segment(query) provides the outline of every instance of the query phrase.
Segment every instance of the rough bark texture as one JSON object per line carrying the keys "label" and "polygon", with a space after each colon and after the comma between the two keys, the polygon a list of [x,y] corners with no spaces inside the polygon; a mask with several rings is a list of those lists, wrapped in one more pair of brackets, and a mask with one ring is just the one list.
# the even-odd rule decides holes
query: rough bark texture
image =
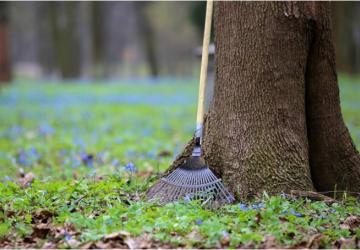
{"label": "rough bark texture", "polygon": [[[330,24],[329,3],[311,2],[215,2],[216,78],[214,96],[207,117],[203,142],[204,156],[210,168],[223,179],[225,183],[238,199],[245,200],[264,191],[271,193],[287,192],[291,190],[326,191],[337,189],[356,191],[360,191],[360,160],[346,128],[341,115]],[[191,152],[191,142],[171,167],[175,167]]]}
{"label": "rough bark texture", "polygon": [[310,163],[313,181],[317,190],[321,191],[344,190],[358,192],[360,191],[360,156],[355,147],[352,141],[349,133],[344,123],[340,107],[340,102],[335,63],[335,56],[331,30],[331,23],[329,9],[329,3],[318,3],[316,11],[316,22],[314,23],[313,40],[308,60],[308,69],[306,79],[306,102],[308,130]]}
{"label": "rough bark texture", "polygon": [[308,155],[307,132],[305,114],[305,79],[307,55],[310,45],[310,35],[307,18],[300,10],[300,6],[290,3],[244,2],[217,2],[215,17],[217,68],[214,98],[208,119],[207,132],[204,142],[205,156],[211,166],[217,169],[230,189],[242,199],[257,194],[263,190],[274,192],[279,192],[291,189],[313,190],[308,162]]}

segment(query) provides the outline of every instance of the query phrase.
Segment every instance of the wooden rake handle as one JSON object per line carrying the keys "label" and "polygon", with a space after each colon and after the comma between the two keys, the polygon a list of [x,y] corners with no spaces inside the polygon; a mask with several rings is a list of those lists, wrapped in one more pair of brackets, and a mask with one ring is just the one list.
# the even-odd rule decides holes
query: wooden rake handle
{"label": "wooden rake handle", "polygon": [[201,67],[200,74],[199,88],[198,103],[197,113],[195,137],[200,138],[202,137],[203,125],[204,110],[205,102],[205,93],[208,63],[209,49],[211,29],[212,16],[213,8],[213,0],[207,0],[205,23],[203,42],[202,53]]}

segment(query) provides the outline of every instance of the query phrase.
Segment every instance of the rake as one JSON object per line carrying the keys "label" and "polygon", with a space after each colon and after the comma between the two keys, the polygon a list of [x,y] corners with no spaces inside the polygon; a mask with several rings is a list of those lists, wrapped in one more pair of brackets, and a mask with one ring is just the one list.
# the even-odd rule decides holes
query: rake
{"label": "rake", "polygon": [[202,157],[201,143],[202,139],[203,129],[204,101],[206,82],[208,59],[208,51],[210,39],[211,25],[213,2],[212,0],[207,1],[205,24],[201,66],[198,102],[197,119],[195,135],[195,146],[191,156],[182,163],[181,165],[168,175],[162,178],[153,186],[149,190],[147,194],[149,200],[155,200],[162,204],[182,200],[188,201],[193,200],[199,200],[208,206],[220,205],[226,203],[230,203],[234,201],[233,197],[224,186],[221,180],[215,176],[205,163]]}

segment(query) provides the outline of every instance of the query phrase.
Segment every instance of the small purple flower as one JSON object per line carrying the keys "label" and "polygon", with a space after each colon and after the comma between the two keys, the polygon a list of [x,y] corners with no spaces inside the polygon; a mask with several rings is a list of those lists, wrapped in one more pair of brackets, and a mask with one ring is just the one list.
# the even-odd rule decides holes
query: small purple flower
{"label": "small purple flower", "polygon": [[222,236],[225,238],[229,237],[229,233],[226,231],[222,231]]}
{"label": "small purple flower", "polygon": [[81,164],[81,162],[78,158],[74,157],[73,156],[72,163],[71,167],[73,168],[76,168],[80,166]]}
{"label": "small purple flower", "polygon": [[126,164],[125,169],[127,171],[131,173],[133,173],[137,172],[137,168],[136,168],[135,164],[134,164],[130,162],[131,163]]}
{"label": "small purple flower", "polygon": [[291,209],[290,213],[295,216],[298,217],[302,217],[302,214],[295,211],[296,210]]}
{"label": "small purple flower", "polygon": [[198,225],[204,224],[202,223],[204,222],[200,219],[196,219],[195,223]]}
{"label": "small purple flower", "polygon": [[16,160],[18,164],[24,166],[28,166],[29,164],[28,157],[25,151],[21,149],[18,153],[17,158],[17,160]]}
{"label": "small purple flower", "polygon": [[264,204],[262,203],[255,203],[251,205],[251,208],[255,210],[258,210],[264,207]]}
{"label": "small purple flower", "polygon": [[55,129],[50,125],[46,123],[42,123],[44,124],[39,125],[38,129],[40,134],[44,136],[47,136],[53,134],[55,131]]}
{"label": "small purple flower", "polygon": [[72,240],[72,236],[70,234],[69,235],[67,231],[65,231],[64,236],[65,236],[65,240],[68,241]]}
{"label": "small purple flower", "polygon": [[81,147],[79,148],[85,149],[86,147],[86,146],[83,140],[79,138],[75,137],[74,139],[73,137],[73,144],[76,146]]}
{"label": "small purple flower", "polygon": [[119,164],[120,163],[118,159],[113,159],[113,161],[111,163],[112,166],[117,167]]}
{"label": "small purple flower", "polygon": [[246,204],[241,203],[240,202],[239,207],[242,211],[248,211],[249,209]]}
{"label": "small purple flower", "polygon": [[81,159],[83,163],[84,164],[89,167],[93,167],[93,162],[94,158],[92,154],[82,153],[81,155]]}
{"label": "small purple flower", "polygon": [[37,148],[32,147],[28,152],[28,155],[31,159],[35,161],[39,160],[40,156],[40,155],[36,149]]}

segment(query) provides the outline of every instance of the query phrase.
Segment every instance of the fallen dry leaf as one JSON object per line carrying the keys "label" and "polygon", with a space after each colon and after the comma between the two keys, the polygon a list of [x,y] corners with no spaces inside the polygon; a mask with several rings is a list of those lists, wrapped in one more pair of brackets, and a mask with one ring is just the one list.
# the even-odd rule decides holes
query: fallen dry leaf
{"label": "fallen dry leaf", "polygon": [[313,248],[318,249],[319,247],[320,240],[324,237],[323,236],[322,234],[316,234],[311,236],[307,243],[306,248]]}
{"label": "fallen dry leaf", "polygon": [[92,241],[88,242],[80,246],[80,249],[91,249],[95,248],[96,244]]}
{"label": "fallen dry leaf", "polygon": [[37,224],[32,227],[33,231],[31,235],[32,238],[36,238],[45,239],[48,234],[49,234],[50,230],[50,228],[48,224]]}
{"label": "fallen dry leaf", "polygon": [[125,231],[117,231],[119,232],[114,232],[110,234],[105,236],[104,239],[105,241],[112,240],[122,240],[131,235],[129,234],[131,233],[129,233]]}
{"label": "fallen dry leaf", "polygon": [[35,223],[48,223],[53,216],[55,216],[56,215],[52,212],[48,210],[44,209],[39,209],[35,211],[36,212],[32,215]]}
{"label": "fallen dry leaf", "polygon": [[355,236],[351,238],[346,238],[342,237],[338,240],[335,242],[335,246],[340,249],[355,249],[357,245],[356,241],[356,237]]}
{"label": "fallen dry leaf", "polygon": [[137,243],[136,240],[132,239],[134,238],[127,237],[124,241],[124,242],[129,248],[130,249],[138,249],[140,248]]}
{"label": "fallen dry leaf", "polygon": [[340,224],[340,227],[341,229],[350,230],[351,232],[355,232],[356,230],[360,225],[360,217],[358,216],[350,216],[346,218],[344,222]]}
{"label": "fallen dry leaf", "polygon": [[267,248],[265,249],[272,248],[276,248],[277,244],[276,243],[276,238],[274,236],[270,235],[266,235],[263,242],[262,247],[263,248]]}

